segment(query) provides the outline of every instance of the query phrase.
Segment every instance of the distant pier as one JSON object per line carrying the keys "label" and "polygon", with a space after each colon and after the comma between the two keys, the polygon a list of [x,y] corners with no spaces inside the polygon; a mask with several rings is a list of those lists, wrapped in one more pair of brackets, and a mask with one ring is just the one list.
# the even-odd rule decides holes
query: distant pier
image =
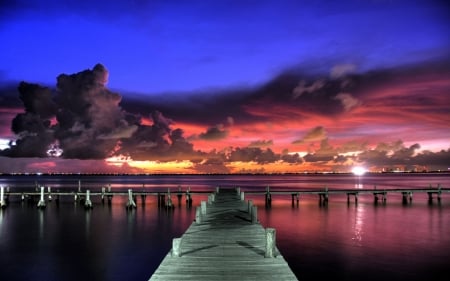
{"label": "distant pier", "polygon": [[[74,201],[84,205],[86,209],[91,210],[95,205],[95,198],[101,198],[101,204],[112,203],[113,197],[118,196],[123,196],[127,198],[126,209],[135,209],[140,201],[143,206],[148,196],[153,196],[157,198],[157,203],[159,208],[164,208],[171,209],[177,206],[180,206],[184,195],[187,207],[191,207],[193,203],[193,195],[205,195],[211,193],[211,189],[191,191],[189,187],[183,191],[180,187],[172,192],[170,188],[165,191],[144,191],[141,189],[113,190],[110,186],[105,186],[94,190],[82,188],[80,181],[77,190],[71,191],[64,187],[64,191],[52,190],[50,186],[37,185],[34,190],[19,192],[12,190],[8,187],[0,186],[0,209],[6,209],[12,198],[20,198],[20,201],[27,202],[36,203],[37,207],[44,210],[49,202],[53,200],[57,205],[62,197],[72,197]],[[318,199],[319,205],[323,206],[328,204],[332,197],[336,195],[347,195],[347,204],[358,203],[359,196],[372,196],[374,204],[385,204],[389,194],[401,194],[401,203],[404,205],[412,204],[413,198],[413,194],[426,194],[429,205],[435,201],[441,203],[443,193],[450,193],[450,188],[441,187],[439,184],[435,187],[430,185],[428,188],[402,188],[378,189],[375,187],[372,189],[330,189],[326,188],[320,189],[283,190],[279,189],[271,190],[270,187],[262,188],[255,187],[247,188],[246,193],[252,196],[265,196],[265,206],[270,207],[273,200],[282,197],[290,196],[292,201],[292,206],[299,205],[299,202],[304,195],[317,195]],[[240,190],[239,186],[235,188]]]}
{"label": "distant pier", "polygon": [[186,280],[279,280],[298,280],[279,251],[276,246],[276,230],[272,228],[263,228],[257,218],[257,206],[254,206],[251,200],[246,202],[244,193],[238,189],[217,189],[208,196],[208,201],[204,201],[197,207],[195,221],[180,238],[174,238],[171,250],[151,277],[150,281],[162,280],[166,281],[171,280],[177,281]]}

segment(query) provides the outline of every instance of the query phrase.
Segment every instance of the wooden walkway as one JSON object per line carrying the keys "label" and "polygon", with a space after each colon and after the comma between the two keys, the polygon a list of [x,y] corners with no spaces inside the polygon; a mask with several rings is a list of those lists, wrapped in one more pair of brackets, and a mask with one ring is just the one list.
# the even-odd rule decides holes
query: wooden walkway
{"label": "wooden walkway", "polygon": [[[252,206],[252,202],[245,202],[235,189],[222,189],[208,198],[208,203],[203,200],[202,205],[197,208],[196,220],[179,239],[174,239],[174,245],[150,279],[151,281],[162,280],[242,280],[298,280],[276,247],[272,248],[268,253],[266,249],[266,230],[256,221],[257,215],[256,206]],[[273,253],[274,257],[265,257],[271,254],[273,248]],[[179,248],[175,245],[181,241]]]}

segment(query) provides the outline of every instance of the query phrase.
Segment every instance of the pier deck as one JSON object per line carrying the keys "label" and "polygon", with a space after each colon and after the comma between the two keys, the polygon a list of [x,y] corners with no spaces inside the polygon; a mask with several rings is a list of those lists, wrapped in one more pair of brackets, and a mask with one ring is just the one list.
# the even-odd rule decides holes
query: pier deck
{"label": "pier deck", "polygon": [[[298,280],[275,245],[274,257],[266,257],[266,230],[255,219],[255,206],[251,207],[249,213],[249,203],[243,201],[234,189],[221,189],[214,197],[214,201],[204,205],[205,209],[197,208],[197,221],[193,223],[182,236],[180,248],[169,252],[150,279],[151,281],[164,280],[281,280]],[[178,257],[173,251],[180,253]]]}

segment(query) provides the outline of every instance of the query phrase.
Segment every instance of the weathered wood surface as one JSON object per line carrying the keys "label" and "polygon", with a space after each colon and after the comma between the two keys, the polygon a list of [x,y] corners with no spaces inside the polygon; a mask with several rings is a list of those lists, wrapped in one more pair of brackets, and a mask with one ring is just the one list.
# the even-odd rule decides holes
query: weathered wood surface
{"label": "weathered wood surface", "polygon": [[265,230],[259,223],[252,224],[247,201],[241,201],[235,190],[221,189],[215,197],[215,201],[207,206],[206,215],[202,216],[201,223],[194,222],[181,237],[180,257],[174,257],[170,251],[150,279],[151,281],[164,280],[247,280],[298,280],[276,247],[276,258],[265,258],[266,237]]}

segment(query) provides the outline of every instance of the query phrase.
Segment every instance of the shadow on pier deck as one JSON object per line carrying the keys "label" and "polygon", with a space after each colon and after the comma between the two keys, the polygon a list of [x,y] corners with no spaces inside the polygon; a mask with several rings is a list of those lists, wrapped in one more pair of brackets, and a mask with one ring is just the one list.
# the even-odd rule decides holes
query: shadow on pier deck
{"label": "shadow on pier deck", "polygon": [[257,220],[257,207],[253,205],[251,201],[245,202],[242,193],[233,189],[221,189],[210,195],[207,202],[202,201],[201,206],[197,207],[196,220],[181,237],[174,239],[172,248],[150,279],[151,281],[162,280],[287,280],[298,280],[276,247],[275,242],[275,230],[270,228],[264,229]]}

